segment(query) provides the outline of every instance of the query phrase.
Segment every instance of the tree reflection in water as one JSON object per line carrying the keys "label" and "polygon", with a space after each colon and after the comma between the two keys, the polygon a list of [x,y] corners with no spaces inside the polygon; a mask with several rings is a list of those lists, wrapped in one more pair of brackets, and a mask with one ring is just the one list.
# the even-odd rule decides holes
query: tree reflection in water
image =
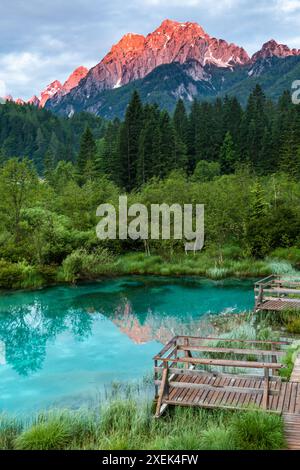
{"label": "tree reflection in water", "polygon": [[11,365],[13,369],[21,375],[25,376],[42,368],[43,363],[46,357],[47,343],[53,339],[59,334],[67,330],[72,333],[75,338],[80,341],[87,337],[91,334],[92,328],[93,318],[82,310],[71,309],[64,312],[54,313],[53,308],[36,301],[33,304],[13,307],[5,314],[0,311],[0,339],[5,345],[5,350],[6,362]]}

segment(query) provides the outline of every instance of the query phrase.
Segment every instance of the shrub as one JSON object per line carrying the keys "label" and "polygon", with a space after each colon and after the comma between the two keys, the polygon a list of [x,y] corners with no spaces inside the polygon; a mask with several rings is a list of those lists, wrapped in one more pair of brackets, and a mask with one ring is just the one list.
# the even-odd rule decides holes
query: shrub
{"label": "shrub", "polygon": [[106,249],[99,248],[91,253],[84,249],[80,249],[76,250],[67,256],[63,262],[63,275],[65,280],[73,283],[80,279],[92,279],[107,272],[107,267],[110,266],[113,261],[113,255]]}
{"label": "shrub", "polygon": [[278,248],[273,251],[270,256],[270,257],[278,259],[287,260],[291,263],[297,267],[299,267],[300,265],[300,249],[297,247],[291,247],[289,248]]}
{"label": "shrub", "polygon": [[26,261],[15,263],[11,263],[4,260],[0,260],[0,288],[7,289],[12,289],[34,287],[39,287],[43,285],[43,281],[42,277],[34,266],[30,266]]}
{"label": "shrub", "polygon": [[285,445],[283,429],[283,422],[281,417],[277,415],[260,411],[253,411],[255,410],[243,413],[239,413],[234,416],[231,423],[233,438],[236,449],[243,450],[276,450],[283,449]]}
{"label": "shrub", "polygon": [[0,260],[0,288],[5,288],[9,289],[14,287],[20,283],[22,279],[22,271],[20,267],[17,263],[11,263],[7,261],[3,260]]}

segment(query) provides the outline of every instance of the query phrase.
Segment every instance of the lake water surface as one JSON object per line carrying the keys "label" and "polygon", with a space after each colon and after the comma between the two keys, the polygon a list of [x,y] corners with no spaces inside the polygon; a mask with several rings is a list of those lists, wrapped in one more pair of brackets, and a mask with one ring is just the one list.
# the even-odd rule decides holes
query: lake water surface
{"label": "lake water surface", "polygon": [[236,280],[214,281],[192,278],[139,277],[133,277],[103,280],[96,283],[75,286],[60,286],[36,291],[0,292],[0,411],[25,412],[50,406],[71,407],[87,404],[93,400],[114,382],[137,381],[152,373],[152,358],[160,349],[162,343],[175,334],[188,332],[197,335],[210,333],[210,325],[206,315],[249,310],[253,308],[253,282]]}

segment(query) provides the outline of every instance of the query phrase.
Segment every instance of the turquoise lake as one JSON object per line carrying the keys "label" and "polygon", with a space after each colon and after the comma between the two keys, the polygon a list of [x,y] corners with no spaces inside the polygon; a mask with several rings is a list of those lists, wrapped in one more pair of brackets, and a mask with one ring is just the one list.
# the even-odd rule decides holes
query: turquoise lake
{"label": "turquoise lake", "polygon": [[0,410],[18,413],[55,406],[60,407],[75,407],[91,403],[115,382],[139,381],[152,373],[152,358],[160,349],[162,344],[171,336],[182,333],[191,333],[195,335],[208,334],[212,331],[207,314],[236,313],[253,309],[253,281],[224,280],[219,282],[193,278],[162,278],[141,276],[103,280],[77,286],[60,286],[36,291],[0,292]]}

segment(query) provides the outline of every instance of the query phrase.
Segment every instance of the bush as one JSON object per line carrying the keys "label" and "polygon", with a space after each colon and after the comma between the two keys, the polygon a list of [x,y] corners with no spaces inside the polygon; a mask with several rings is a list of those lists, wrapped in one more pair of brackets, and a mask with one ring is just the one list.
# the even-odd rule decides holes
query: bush
{"label": "bush", "polygon": [[7,261],[3,260],[0,260],[0,288],[3,288],[8,289],[13,288],[21,283],[22,277],[22,270],[19,265],[20,264],[15,263],[11,263]]}
{"label": "bush", "polygon": [[37,288],[43,285],[43,280],[36,267],[29,265],[26,261],[15,263],[11,263],[2,259],[0,262],[0,288],[7,289],[13,289],[33,287]]}
{"label": "bush", "polygon": [[270,255],[270,257],[282,260],[287,260],[291,263],[296,267],[300,267],[300,248],[296,247],[292,247],[288,248],[278,248],[273,251]]}
{"label": "bush", "polygon": [[110,265],[110,272],[113,270],[111,265],[114,259],[111,253],[106,249],[99,248],[91,253],[84,249],[80,249],[76,250],[66,257],[62,264],[64,281],[75,282],[79,279],[92,279],[106,273]]}
{"label": "bush", "polygon": [[233,436],[236,449],[243,450],[276,450],[283,449],[285,446],[283,427],[283,422],[281,417],[277,415],[260,411],[247,411],[249,412],[235,414],[231,424]]}

